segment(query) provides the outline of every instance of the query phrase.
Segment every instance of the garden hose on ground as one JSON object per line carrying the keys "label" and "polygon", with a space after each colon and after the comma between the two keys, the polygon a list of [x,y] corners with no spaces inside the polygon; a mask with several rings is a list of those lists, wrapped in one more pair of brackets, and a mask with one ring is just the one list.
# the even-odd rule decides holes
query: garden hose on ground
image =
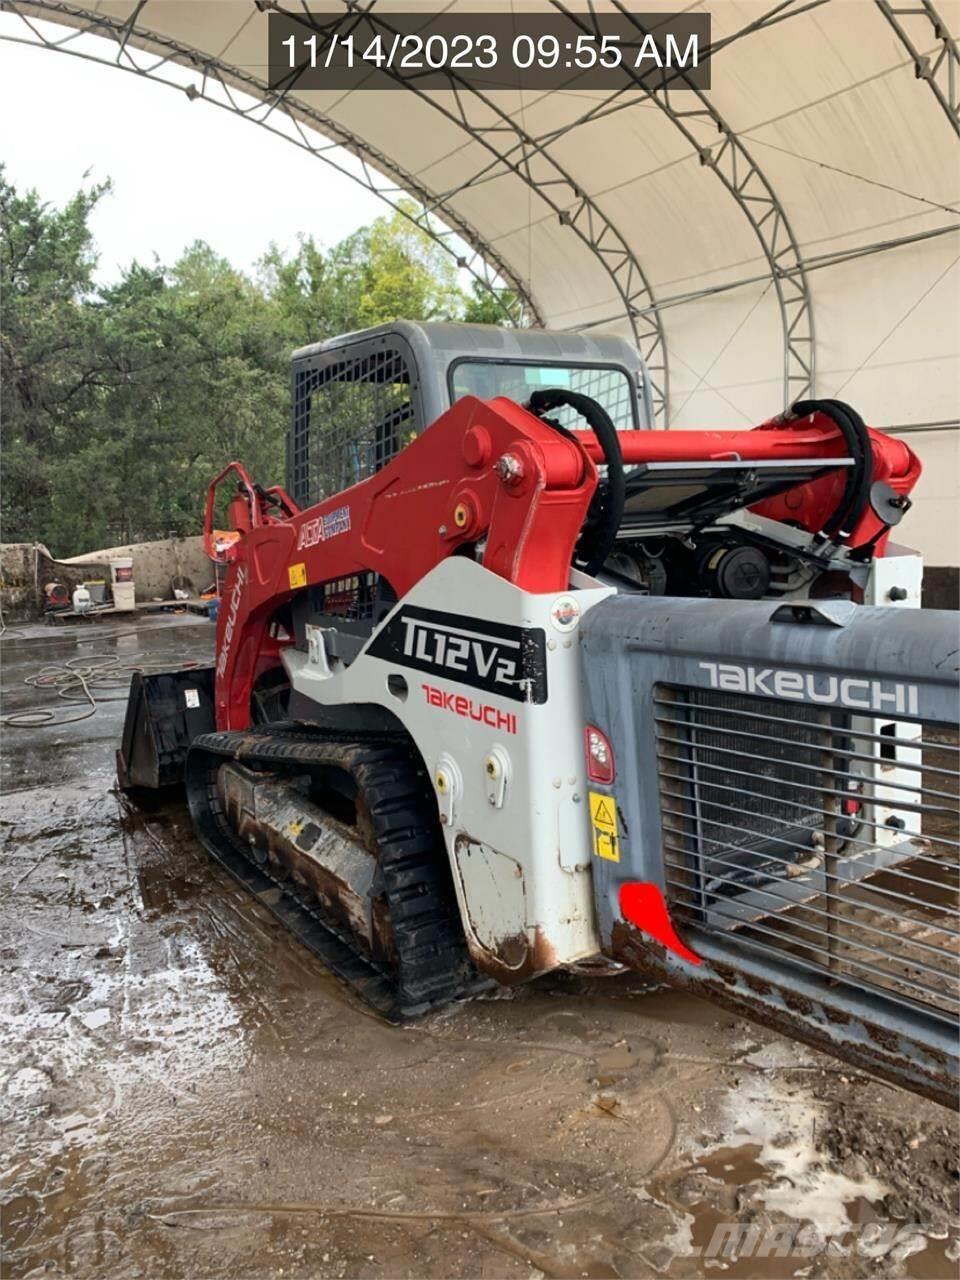
{"label": "garden hose on ground", "polygon": [[[167,661],[135,661],[143,655],[124,655],[123,662],[118,655],[96,656],[68,659],[61,663],[50,663],[24,678],[23,684],[38,690],[54,690],[58,697],[71,704],[87,704],[77,713],[58,717],[56,707],[35,707],[0,715],[0,726],[7,728],[57,727],[85,720],[95,714],[100,703],[127,700],[130,679],[134,672],[169,671],[172,665]],[[178,669],[187,670],[201,665],[195,659],[181,662]]]}

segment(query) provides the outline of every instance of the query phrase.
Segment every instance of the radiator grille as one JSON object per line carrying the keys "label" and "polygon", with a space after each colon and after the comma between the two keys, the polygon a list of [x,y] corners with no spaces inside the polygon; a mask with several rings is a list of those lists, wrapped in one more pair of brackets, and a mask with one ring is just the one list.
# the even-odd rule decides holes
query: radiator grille
{"label": "radiator grille", "polygon": [[859,717],[807,704],[661,685],[655,696],[666,892],[676,924],[726,938],[731,948],[759,953],[951,1018],[960,1012],[958,997],[958,876],[957,737],[941,725]]}

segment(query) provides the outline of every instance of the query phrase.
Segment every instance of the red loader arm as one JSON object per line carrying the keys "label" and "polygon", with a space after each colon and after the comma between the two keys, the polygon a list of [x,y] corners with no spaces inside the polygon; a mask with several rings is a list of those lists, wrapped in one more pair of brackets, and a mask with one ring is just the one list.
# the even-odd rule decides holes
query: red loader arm
{"label": "red loader arm", "polygon": [[268,631],[275,612],[303,587],[372,571],[383,576],[400,598],[435,565],[464,545],[486,537],[483,565],[532,593],[566,589],[574,547],[597,484],[597,470],[584,448],[505,398],[486,403],[465,396],[374,476],[290,518],[265,520],[261,510],[234,548],[218,620],[216,679],[217,728],[240,729],[250,725],[250,694],[257,678],[276,663],[288,638]]}
{"label": "red loader arm", "polygon": [[[261,674],[279,662],[281,649],[293,641],[272,621],[278,609],[305,587],[369,572],[381,575],[400,598],[433,567],[465,545],[484,541],[483,565],[531,593],[565,592],[576,543],[598,482],[599,442],[591,432],[562,433],[508,399],[481,400],[465,396],[378,472],[366,480],[301,512],[281,490],[269,491],[289,514],[280,516],[238,463],[233,463],[211,484],[204,537],[211,537],[214,490],[230,471],[237,472],[251,517],[235,547],[218,620],[216,679],[217,726],[223,730],[249,726],[251,690]],[[782,458],[811,459],[847,456],[846,440],[830,417],[816,413],[791,421],[772,420],[753,430],[732,432],[630,431],[619,435],[624,463]],[[845,479],[839,473],[806,483],[757,505],[757,512],[817,532],[837,505]],[[873,432],[874,474],[905,496],[919,476],[919,462],[903,443]],[[850,533],[847,545],[859,547],[884,530],[883,524],[868,508]],[[885,537],[878,537],[875,550],[880,555]]]}
{"label": "red loader arm", "polygon": [[[205,508],[203,534],[205,552],[211,560],[223,559],[217,552],[214,539],[214,519],[217,489],[231,473],[237,476],[237,489],[229,504],[229,522],[231,528],[242,534],[297,514],[300,509],[279,485],[264,489],[252,482],[243,464],[233,460],[213,479],[208,487]],[[276,507],[284,513],[281,517],[276,514]]]}
{"label": "red loader arm", "polygon": [[[823,413],[815,413],[788,421],[776,417],[753,429],[741,431],[648,431],[619,433],[625,465],[655,462],[720,461],[735,459],[750,461],[844,457],[847,452],[846,442],[833,421]],[[844,486],[844,475],[835,473],[788,490],[751,508],[758,514],[798,526],[811,533],[819,532],[839,503]],[[869,428],[873,454],[873,482],[885,482],[902,498],[912,491],[921,473],[920,461],[904,442]],[[883,523],[868,506],[845,541],[850,548],[861,547],[882,532]],[[602,461],[601,447],[592,432],[582,432],[584,447],[594,461]],[[875,547],[876,554],[881,554],[886,541],[884,536]]]}

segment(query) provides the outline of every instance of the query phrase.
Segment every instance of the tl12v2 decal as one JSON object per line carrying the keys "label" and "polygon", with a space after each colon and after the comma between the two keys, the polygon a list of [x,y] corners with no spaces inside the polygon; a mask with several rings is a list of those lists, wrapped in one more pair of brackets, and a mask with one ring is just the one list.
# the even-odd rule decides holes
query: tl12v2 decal
{"label": "tl12v2 decal", "polygon": [[519,702],[544,703],[547,699],[545,634],[543,628],[525,628],[406,605],[400,609],[376,636],[367,651],[371,655],[399,665],[435,675]]}

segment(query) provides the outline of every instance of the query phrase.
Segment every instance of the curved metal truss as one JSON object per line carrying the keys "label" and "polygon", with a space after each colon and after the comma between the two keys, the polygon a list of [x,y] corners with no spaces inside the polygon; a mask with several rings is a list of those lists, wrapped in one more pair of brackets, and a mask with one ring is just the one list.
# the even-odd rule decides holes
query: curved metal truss
{"label": "curved metal truss", "polygon": [[[731,126],[725,121],[704,92],[680,69],[666,74],[660,86],[652,86],[647,78],[633,77],[645,92],[645,100],[655,103],[691,145],[703,165],[715,173],[747,219],[762,248],[779,307],[784,343],[783,385],[785,406],[814,394],[816,353],[813,306],[802,253],[784,208],[766,176]],[[737,39],[816,6],[808,0],[782,0],[767,15],[710,49],[710,57]],[[567,8],[563,0],[550,0],[556,9],[581,24],[585,31],[593,30],[591,14],[578,14]],[[653,31],[617,0],[612,0],[617,10],[634,24],[640,37]],[[684,82],[678,99],[677,81]]]}
{"label": "curved metal truss", "polygon": [[[450,207],[450,193],[438,195],[371,146],[329,118],[241,70],[137,25],[143,1],[135,5],[126,21],[55,0],[0,0],[0,10],[18,14],[30,34],[21,41],[122,69],[165,84],[226,109],[290,141],[356,180],[414,222],[453,255],[486,292],[493,294],[510,322],[545,323],[527,285],[480,235]],[[667,353],[662,323],[651,288],[631,248],[597,206],[536,140],[486,97],[456,91],[456,110],[425,99],[472,135],[509,171],[522,178],[597,257],[612,281],[649,372],[656,415],[665,415],[668,390]],[[83,34],[106,37],[118,48],[113,59],[68,46]],[[458,237],[474,249],[471,258],[465,258],[432,223],[436,209]],[[70,35],[55,41],[30,22],[31,16],[65,24],[72,28]],[[197,70],[200,83],[186,86],[164,71],[173,62]],[[551,166],[547,183],[534,180],[530,166],[539,155]],[[518,159],[502,159],[503,131],[508,129],[519,152]],[[337,149],[347,149],[359,162],[359,175],[338,160]],[[412,217],[398,202],[408,193],[419,202],[422,212]],[[386,174],[401,190],[395,191],[378,184],[378,174]],[[473,118],[470,113],[494,111],[495,122]],[[319,132],[331,141],[327,146],[318,145],[308,130]],[[511,294],[519,300],[522,314],[510,313]],[[237,89],[256,100],[249,106],[238,100]]]}
{"label": "curved metal truss", "polygon": [[[555,139],[604,112],[603,107],[542,138],[536,138],[485,94],[448,73],[451,95],[429,96],[410,81],[406,87],[490,153],[492,163],[457,189],[437,193],[326,115],[248,73],[137,25],[146,0],[135,2],[126,21],[57,0],[0,0],[0,9],[18,14],[31,34],[28,42],[118,67],[203,98],[281,136],[354,179],[403,214],[452,254],[484,291],[493,295],[511,322],[544,323],[528,285],[453,207],[455,196],[465,188],[507,172],[521,179],[547,208],[586,245],[608,274],[650,373],[656,411],[665,418],[668,392],[667,350],[660,308],[635,252],[592,197],[585,193],[548,148]],[[815,353],[813,311],[803,257],[781,202],[749,151],[699,88],[686,84],[680,104],[666,79],[660,88],[644,87],[644,100],[654,102],[683,134],[703,165],[713,170],[748,220],[761,245],[778,302],[784,338],[783,386],[786,403],[813,391]],[[749,32],[815,6],[825,0],[781,0],[765,16],[711,49],[711,54]],[[118,47],[114,59],[68,46],[84,33],[107,37]],[[342,0],[346,18],[361,14],[389,31],[389,20],[372,13],[375,1]],[[53,41],[30,22],[30,14],[72,26],[71,35]],[[200,82],[186,86],[166,70],[171,62],[196,70]],[[414,214],[400,204],[407,193],[417,200],[421,210]],[[258,0],[257,8],[281,9],[276,0]],[[616,0],[614,4],[646,34],[642,24]],[[342,159],[341,147],[357,160],[358,171]],[[471,246],[472,254],[465,257],[453,237]],[[569,14],[562,0],[550,0],[556,9]],[[436,210],[450,229],[435,226]],[[588,26],[589,14],[571,15]],[[251,106],[242,101],[236,90],[253,99]],[[318,145],[315,132],[329,141]],[[393,185],[383,186],[381,174]]]}
{"label": "curved metal truss", "polygon": [[[0,40],[49,49],[147,78],[227,110],[287,140],[363,186],[420,229],[455,259],[458,268],[467,272],[483,293],[492,296],[508,323],[517,325],[544,324],[542,315],[526,284],[467,221],[444,206],[441,228],[432,211],[438,207],[436,196],[405,170],[334,121],[300,101],[293,101],[245,71],[204,55],[197,50],[135,25],[146,0],[138,0],[126,21],[55,0],[0,0],[0,11],[12,13],[22,19],[23,36],[0,35]],[[113,57],[87,48],[70,48],[71,44],[87,34],[111,41],[116,50]],[[70,34],[54,40],[30,19],[44,19],[70,27]],[[171,63],[197,71],[199,83],[185,85],[168,71]],[[416,214],[405,207],[404,196],[412,196],[421,208]],[[358,170],[342,161],[342,151],[356,158]],[[249,106],[240,99],[237,90],[255,100]],[[314,135],[319,133],[329,141],[320,144]]]}
{"label": "curved metal truss", "polygon": [[[446,72],[453,106],[421,90],[413,80],[405,80],[405,87],[491,153],[494,163],[482,174],[485,180],[498,173],[510,173],[520,178],[553,213],[561,225],[570,228],[594,254],[611,279],[650,377],[655,418],[666,422],[669,385],[666,337],[653,291],[637,257],[620,232],[549,151],[545,143],[529,134],[522,124],[479,89],[469,85],[454,72]],[[389,18],[378,15],[369,0],[341,0],[349,17],[362,16],[367,23],[392,34]],[[436,197],[437,206],[447,210],[457,193],[476,183],[477,176],[459,187]],[[534,177],[532,166],[537,159],[548,168],[548,175]],[[273,8],[284,11],[278,3]]]}
{"label": "curved metal truss", "polygon": [[[877,6],[890,24],[913,61],[916,77],[926,81],[956,133],[960,136],[960,56],[956,41],[931,0],[915,0],[908,6],[894,6],[887,0],[875,0]],[[932,58],[918,49],[914,37],[921,39],[932,36],[939,44],[939,52]]]}

